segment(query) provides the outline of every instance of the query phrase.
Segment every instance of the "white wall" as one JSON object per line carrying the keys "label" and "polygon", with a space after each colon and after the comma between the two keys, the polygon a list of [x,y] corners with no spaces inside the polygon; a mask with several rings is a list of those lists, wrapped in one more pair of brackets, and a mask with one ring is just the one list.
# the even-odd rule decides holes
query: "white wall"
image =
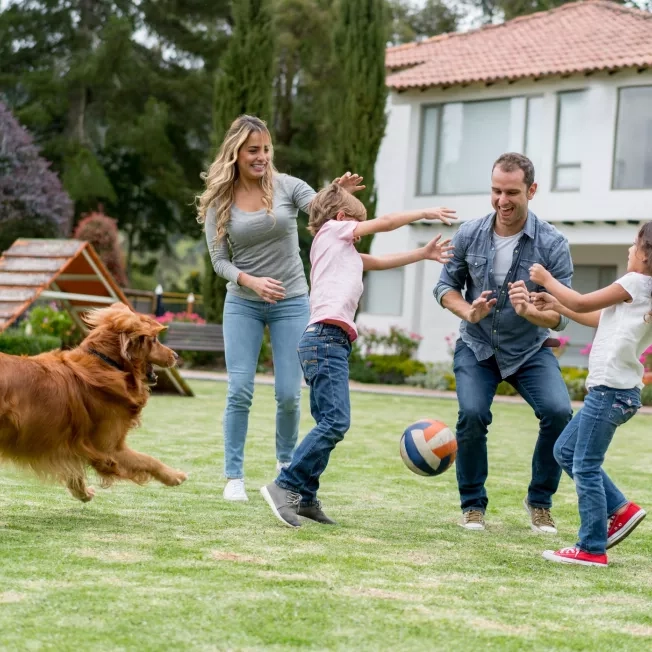
{"label": "white wall", "polygon": [[[416,195],[421,107],[427,104],[494,99],[528,95],[544,95],[544,108],[541,128],[545,134],[541,165],[537,171],[538,192],[529,207],[540,217],[551,222],[573,221],[574,225],[557,225],[568,238],[576,264],[616,264],[620,275],[626,264],[626,250],[638,229],[626,221],[652,220],[652,190],[612,190],[612,165],[615,141],[618,87],[652,84],[652,70],[640,74],[625,72],[614,75],[578,76],[574,78],[465,88],[437,89],[421,92],[392,93],[388,102],[388,124],[376,166],[378,200],[377,215],[399,210],[445,205],[456,209],[461,220],[477,218],[490,213],[490,169],[487,170],[487,193],[478,195],[440,196],[420,197]],[[405,269],[402,315],[391,317],[360,313],[358,320],[360,324],[384,330],[394,323],[425,336],[418,354],[422,360],[433,361],[447,358],[444,336],[459,329],[459,320],[436,304],[432,292],[439,276],[440,264],[428,261]],[[579,191],[559,192],[552,191],[557,113],[557,93],[561,91],[586,89],[585,144],[582,157],[582,183]],[[456,229],[437,224],[435,228],[415,224],[394,232],[375,236],[371,253],[380,254],[409,249],[420,245],[438,232],[450,237]],[[581,224],[581,220],[618,221],[619,225]]]}

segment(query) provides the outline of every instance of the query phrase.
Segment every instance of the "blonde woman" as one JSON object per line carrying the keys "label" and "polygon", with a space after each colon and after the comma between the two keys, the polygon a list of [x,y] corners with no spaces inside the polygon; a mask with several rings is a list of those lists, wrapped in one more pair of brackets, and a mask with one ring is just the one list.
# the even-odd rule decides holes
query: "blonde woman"
{"label": "blonde woman", "polygon": [[[228,130],[216,158],[203,178],[207,187],[199,199],[198,221],[204,224],[207,243],[215,272],[228,281],[223,317],[226,363],[229,381],[224,421],[225,471],[226,481],[223,498],[232,501],[248,501],[244,483],[244,449],[256,370],[265,326],[269,326],[275,371],[277,472],[289,464],[298,436],[300,396],[302,373],[296,350],[309,318],[308,288],[299,251],[297,220],[298,209],[306,211],[316,193],[308,184],[296,178],[277,172],[273,166],[271,137],[265,123],[257,117],[243,115],[236,119]],[[350,193],[362,190],[361,177],[349,173],[335,180]]]}

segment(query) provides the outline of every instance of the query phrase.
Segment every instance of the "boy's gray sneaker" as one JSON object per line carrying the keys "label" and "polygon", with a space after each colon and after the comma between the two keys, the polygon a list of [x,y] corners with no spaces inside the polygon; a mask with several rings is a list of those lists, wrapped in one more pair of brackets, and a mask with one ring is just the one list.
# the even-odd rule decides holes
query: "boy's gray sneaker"
{"label": "boy's gray sneaker", "polygon": [[297,515],[299,509],[301,498],[300,494],[282,488],[273,482],[261,488],[261,493],[271,508],[275,516],[285,525],[289,527],[297,528],[301,526],[301,522]]}
{"label": "boy's gray sneaker", "polygon": [[299,516],[310,519],[322,524],[337,525],[337,523],[328,517],[321,509],[321,502],[317,500],[316,504],[305,506],[300,506],[298,512]]}

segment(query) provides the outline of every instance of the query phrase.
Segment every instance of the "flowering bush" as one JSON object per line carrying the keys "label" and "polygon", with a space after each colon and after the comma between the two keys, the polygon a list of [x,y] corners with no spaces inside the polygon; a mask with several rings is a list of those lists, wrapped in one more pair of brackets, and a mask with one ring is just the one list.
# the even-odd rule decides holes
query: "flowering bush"
{"label": "flowering bush", "polygon": [[423,337],[416,333],[406,331],[397,326],[391,326],[387,334],[379,333],[376,329],[360,327],[359,332],[360,346],[364,352],[365,356],[376,354],[394,355],[400,358],[409,359],[413,357],[416,352]]}
{"label": "flowering bush", "polygon": [[182,322],[199,324],[201,325],[207,322],[199,315],[195,313],[188,313],[187,311],[176,313],[167,310],[163,315],[155,317],[156,321],[164,325],[168,324],[171,322]]}
{"label": "flowering bush", "polygon": [[73,204],[57,176],[50,168],[50,163],[40,156],[38,148],[33,144],[32,136],[23,128],[5,105],[0,101],[0,251],[6,249],[19,237],[63,237],[68,236],[73,215]]}
{"label": "flowering bush", "polygon": [[361,327],[350,358],[350,378],[361,382],[395,384],[403,384],[408,377],[424,373],[426,369],[424,364],[413,358],[423,337],[418,334],[407,331],[396,326],[391,326],[388,333],[380,333],[375,329]]}
{"label": "flowering bush", "polygon": [[89,242],[93,247],[104,264],[120,286],[125,287],[128,282],[123,255],[119,243],[119,235],[116,221],[101,212],[88,213],[78,224],[74,232],[74,238]]}
{"label": "flowering bush", "polygon": [[67,312],[58,310],[57,305],[53,303],[48,305],[38,305],[32,308],[27,319],[26,330],[31,335],[38,336],[42,336],[46,335],[58,338],[64,346],[73,346],[80,342],[83,337],[82,333]]}

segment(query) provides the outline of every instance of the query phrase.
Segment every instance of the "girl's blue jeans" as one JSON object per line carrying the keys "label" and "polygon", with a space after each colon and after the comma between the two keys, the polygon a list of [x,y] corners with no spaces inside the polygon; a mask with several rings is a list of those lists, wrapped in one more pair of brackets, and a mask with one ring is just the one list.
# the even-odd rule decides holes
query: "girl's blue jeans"
{"label": "girl's blue jeans", "polygon": [[639,389],[616,389],[604,386],[597,386],[590,389],[583,406],[568,424],[555,444],[554,455],[560,465],[575,482],[578,499],[580,518],[579,540],[577,546],[583,551],[594,554],[606,553],[608,518],[628,501],[601,467],[617,427],[627,422],[641,406]]}
{"label": "girl's blue jeans", "polygon": [[302,371],[297,354],[297,346],[309,320],[309,300],[307,295],[281,300],[275,304],[244,299],[227,293],[223,315],[223,329],[225,345],[225,357],[228,376],[228,389],[224,419],[225,473],[228,479],[244,477],[244,449],[248,426],[249,413],[254,391],[254,382],[265,326],[269,327],[274,366],[276,410],[276,458],[281,462],[290,462],[297,441],[300,412],[300,398]]}

